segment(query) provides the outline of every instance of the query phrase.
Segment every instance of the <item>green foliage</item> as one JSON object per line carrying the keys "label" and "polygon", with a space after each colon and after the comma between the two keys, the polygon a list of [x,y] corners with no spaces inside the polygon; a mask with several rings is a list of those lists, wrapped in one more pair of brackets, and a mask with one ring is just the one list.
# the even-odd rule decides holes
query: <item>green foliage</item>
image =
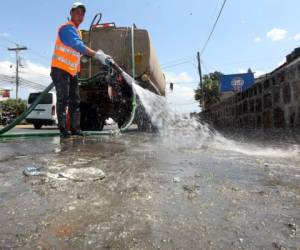
{"label": "green foliage", "polygon": [[203,80],[203,92],[201,89],[200,83],[197,89],[195,91],[195,100],[199,101],[200,105],[203,106],[200,104],[204,103],[204,108],[206,108],[211,105],[218,102],[220,99],[219,81],[220,77],[223,73],[216,71],[207,75],[204,75]]}
{"label": "green foliage", "polygon": [[0,102],[0,108],[1,112],[3,111],[10,112],[16,116],[18,116],[26,110],[27,105],[26,101],[19,99],[18,100],[14,99],[7,99],[9,100],[1,101]]}

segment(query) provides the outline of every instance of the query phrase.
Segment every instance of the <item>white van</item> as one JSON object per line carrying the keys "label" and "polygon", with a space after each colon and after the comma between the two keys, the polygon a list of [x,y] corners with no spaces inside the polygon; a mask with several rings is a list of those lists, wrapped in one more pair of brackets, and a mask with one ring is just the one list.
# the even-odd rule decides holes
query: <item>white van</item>
{"label": "white van", "polygon": [[[56,93],[54,92],[48,92],[41,101],[26,118],[26,122],[29,123],[33,124],[35,129],[39,129],[44,125],[57,125],[58,123],[57,119],[56,106]],[[36,93],[31,93],[29,94],[28,103],[27,102],[28,107],[32,104],[41,93],[42,92],[34,92]]]}

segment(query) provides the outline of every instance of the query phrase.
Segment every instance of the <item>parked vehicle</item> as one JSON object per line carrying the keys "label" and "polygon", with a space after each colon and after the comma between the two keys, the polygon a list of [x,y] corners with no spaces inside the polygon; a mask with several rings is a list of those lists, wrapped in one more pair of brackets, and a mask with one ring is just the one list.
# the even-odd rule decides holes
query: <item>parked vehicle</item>
{"label": "parked vehicle", "polygon": [[[56,125],[58,124],[56,111],[56,93],[54,92],[48,92],[41,101],[26,118],[26,122],[29,123],[33,124],[33,125],[35,129],[39,129],[44,125]],[[30,106],[41,93],[42,92],[35,92],[29,94],[28,103],[28,107]]]}

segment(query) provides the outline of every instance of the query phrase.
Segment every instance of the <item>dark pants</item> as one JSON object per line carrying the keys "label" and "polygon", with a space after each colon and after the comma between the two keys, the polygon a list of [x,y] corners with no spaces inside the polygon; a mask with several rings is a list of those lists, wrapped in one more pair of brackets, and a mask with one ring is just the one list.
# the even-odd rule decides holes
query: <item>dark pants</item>
{"label": "dark pants", "polygon": [[57,68],[51,68],[51,76],[56,89],[57,101],[57,112],[59,129],[62,131],[67,130],[66,125],[66,108],[67,106],[70,114],[71,122],[71,130],[76,130],[80,129],[80,107],[79,109],[80,102],[79,89],[78,84],[78,80],[77,76],[74,77],[65,71]]}

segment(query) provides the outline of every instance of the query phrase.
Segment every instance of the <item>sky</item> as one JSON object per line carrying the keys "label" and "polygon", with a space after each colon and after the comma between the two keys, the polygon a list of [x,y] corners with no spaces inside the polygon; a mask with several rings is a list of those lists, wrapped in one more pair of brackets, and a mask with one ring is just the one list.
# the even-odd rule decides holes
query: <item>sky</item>
{"label": "sky", "polygon": [[[194,91],[199,83],[196,55],[197,51],[201,52],[201,64],[204,75],[217,70],[224,74],[243,73],[249,68],[256,72],[256,76],[264,74],[271,71],[284,62],[285,56],[300,44],[300,31],[299,20],[300,0],[227,0],[221,16],[214,32],[205,50],[202,50],[224,0],[212,0],[208,1],[200,0],[120,0],[98,1],[86,0],[82,1],[87,7],[86,17],[80,28],[87,30],[95,14],[99,12],[103,14],[102,22],[114,22],[119,26],[131,26],[134,22],[138,28],[147,29],[158,56],[159,62],[166,76],[168,82],[174,82],[174,92],[167,90],[167,101],[178,112],[199,112],[198,102],[194,101]],[[25,1],[17,0],[2,0],[0,20],[0,74],[14,75],[15,54],[6,49],[15,46],[11,41],[29,47],[27,51],[21,52],[23,68],[20,69],[22,78],[42,84],[47,85],[51,82],[49,75],[51,58],[58,26],[65,22],[71,5],[75,1],[47,0],[29,0]],[[20,96],[26,99],[30,90],[23,87],[20,91]],[[0,81],[0,88],[8,87],[14,91],[14,85]]]}

